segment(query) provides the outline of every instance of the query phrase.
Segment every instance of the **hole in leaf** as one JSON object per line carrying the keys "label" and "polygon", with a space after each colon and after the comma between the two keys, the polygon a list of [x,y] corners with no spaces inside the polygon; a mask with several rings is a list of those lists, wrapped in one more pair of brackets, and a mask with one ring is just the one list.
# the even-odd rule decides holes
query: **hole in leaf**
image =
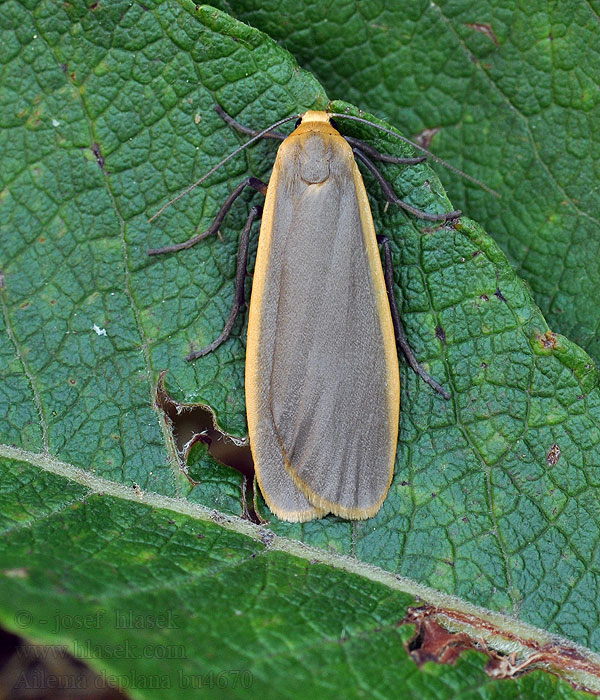
{"label": "hole in leaf", "polygon": [[[218,462],[236,470],[243,476],[241,500],[243,507],[243,517],[257,523],[262,523],[263,519],[258,515],[254,506],[254,466],[250,448],[247,439],[243,440],[230,435],[219,428],[214,412],[209,406],[201,404],[183,404],[170,397],[164,386],[164,371],[159,378],[156,394],[156,403],[165,415],[181,459],[186,465],[193,446],[203,442],[211,457]],[[200,474],[186,472],[186,477],[195,485],[201,482]]]}
{"label": "hole in leaf", "polygon": [[[406,616],[399,624],[415,624],[415,634],[406,645],[406,649],[417,665],[421,666],[428,661],[440,664],[454,664],[464,650],[473,650],[485,654],[488,660],[484,669],[488,676],[495,679],[515,678],[535,670],[542,669],[562,678],[576,689],[597,693],[581,682],[585,673],[596,679],[600,676],[600,667],[593,658],[588,658],[577,649],[558,642],[543,644],[536,639],[522,637],[506,628],[499,627],[489,620],[456,610],[425,605],[417,608],[408,608]],[[491,648],[491,644],[514,647],[519,647],[517,651],[506,652]],[[469,630],[464,633],[460,628]]]}

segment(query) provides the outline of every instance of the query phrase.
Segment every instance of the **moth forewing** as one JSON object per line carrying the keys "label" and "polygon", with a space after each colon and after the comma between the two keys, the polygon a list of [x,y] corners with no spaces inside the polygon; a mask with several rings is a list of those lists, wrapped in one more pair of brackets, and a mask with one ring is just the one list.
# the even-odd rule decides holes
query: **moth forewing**
{"label": "moth forewing", "polygon": [[371,213],[364,185],[349,145],[329,122],[326,113],[307,112],[300,126],[280,146],[268,187],[256,259],[249,315],[246,360],[246,400],[250,441],[258,482],[270,508],[282,519],[307,520],[331,512],[349,519],[371,518],[379,509],[391,483],[397,442],[399,407],[399,372],[393,325]]}

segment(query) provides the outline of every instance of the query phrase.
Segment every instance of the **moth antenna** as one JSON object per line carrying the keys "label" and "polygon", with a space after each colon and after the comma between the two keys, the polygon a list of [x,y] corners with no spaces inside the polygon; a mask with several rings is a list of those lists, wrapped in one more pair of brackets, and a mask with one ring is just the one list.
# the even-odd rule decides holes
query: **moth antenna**
{"label": "moth antenna", "polygon": [[267,134],[271,131],[288,122],[298,118],[302,115],[296,114],[280,120],[274,123],[256,134],[246,142],[234,150],[195,182],[187,187],[167,203],[153,215],[148,220],[149,224],[156,219],[169,207],[205,181],[209,177],[227,162],[249,146]]}
{"label": "moth antenna", "polygon": [[392,130],[363,118],[345,114],[337,113],[330,113],[330,117],[343,118],[355,121],[369,125],[381,131],[391,135],[412,146],[451,171],[472,182],[497,198],[501,198],[501,194],[494,190],[478,179],[464,172],[440,158],[428,150],[404,136]]}

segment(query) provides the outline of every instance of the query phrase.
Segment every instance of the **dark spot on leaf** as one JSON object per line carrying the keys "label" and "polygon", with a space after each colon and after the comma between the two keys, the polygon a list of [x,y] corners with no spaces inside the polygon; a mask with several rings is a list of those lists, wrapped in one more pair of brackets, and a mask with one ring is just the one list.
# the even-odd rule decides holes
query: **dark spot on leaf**
{"label": "dark spot on leaf", "polygon": [[445,346],[446,342],[446,339],[445,332],[442,327],[438,324],[436,327],[436,336]]}
{"label": "dark spot on leaf", "polygon": [[482,362],[481,365],[481,367],[485,369],[486,368],[488,367],[488,364],[484,362]]}
{"label": "dark spot on leaf", "polygon": [[477,250],[472,254],[472,258],[474,258],[481,254],[482,254],[482,252],[481,250]]}
{"label": "dark spot on leaf", "polygon": [[77,383],[76,379],[72,378],[68,378],[70,379],[68,380],[71,385],[75,385]]}
{"label": "dark spot on leaf", "polygon": [[485,294],[481,294],[483,295],[480,295],[480,299],[487,302],[488,300],[489,302],[489,296]]}
{"label": "dark spot on leaf", "polygon": [[94,142],[90,148],[96,159],[96,161],[100,168],[104,171],[105,161],[102,155],[99,144]]}
{"label": "dark spot on leaf", "polygon": [[263,544],[267,547],[273,542],[275,536],[274,533],[268,530],[263,530],[260,534],[260,539]]}
{"label": "dark spot on leaf", "polygon": [[494,292],[494,294],[500,301],[507,302],[507,300],[503,295],[499,288]]}
{"label": "dark spot on leaf", "polygon": [[555,349],[557,343],[557,339],[556,334],[550,331],[548,331],[541,335],[536,336],[542,347],[546,349],[551,350]]}
{"label": "dark spot on leaf", "polygon": [[490,24],[486,23],[468,23],[467,26],[472,29],[479,32],[484,34],[490,38],[496,47],[500,46]]}
{"label": "dark spot on leaf", "polygon": [[213,510],[212,512],[211,510],[210,516],[211,520],[216,523],[221,523],[226,522],[226,518],[225,515],[217,510]]}
{"label": "dark spot on leaf", "polygon": [[469,520],[467,516],[463,516],[462,519],[463,522],[467,523]]}
{"label": "dark spot on leaf", "polygon": [[203,534],[199,533],[196,535],[198,539],[204,539],[206,536]]}
{"label": "dark spot on leaf", "polygon": [[93,11],[97,9],[99,7],[100,3],[98,2],[93,2],[89,7],[89,9]]}
{"label": "dark spot on leaf", "polygon": [[546,459],[549,466],[553,466],[557,464],[559,460],[561,455],[561,451],[559,445],[554,443],[548,452]]}
{"label": "dark spot on leaf", "polygon": [[176,522],[172,519],[169,519],[168,522],[169,525],[174,525],[175,523]]}
{"label": "dark spot on leaf", "polygon": [[68,68],[67,64],[60,63],[59,65],[60,68],[66,76],[68,69]]}
{"label": "dark spot on leaf", "polygon": [[414,136],[414,141],[419,145],[424,148],[429,149],[431,142],[436,134],[440,131],[440,127],[431,128],[425,129]]}

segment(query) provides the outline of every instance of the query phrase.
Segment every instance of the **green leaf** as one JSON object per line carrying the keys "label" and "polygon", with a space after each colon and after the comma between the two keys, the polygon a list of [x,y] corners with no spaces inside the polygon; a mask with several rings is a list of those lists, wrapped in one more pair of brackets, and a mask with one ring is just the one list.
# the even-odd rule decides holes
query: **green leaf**
{"label": "green leaf", "polygon": [[407,697],[441,700],[454,698],[459,688],[479,698],[512,697],[572,699],[590,697],[539,670],[515,681],[512,696],[499,695],[502,681],[491,681],[483,669],[484,655],[472,652],[462,656],[454,668],[428,664],[420,672],[403,646],[411,636],[411,626],[398,625],[412,599],[407,593],[357,575],[305,560],[251,538],[240,523],[224,527],[209,520],[207,512],[176,500],[151,498],[143,504],[115,489],[98,494],[96,481],[81,486],[72,472],[65,478],[23,462],[3,459],[2,513],[12,506],[15,495],[29,514],[26,519],[12,513],[2,519],[4,535],[0,547],[4,570],[0,616],[7,623],[36,641],[66,648],[101,667],[103,677],[137,698],[226,697],[302,698],[312,694],[316,697],[385,698],[397,697],[398,688],[406,688]]}
{"label": "green leaf", "polygon": [[[415,597],[461,617],[460,631],[525,658],[534,645],[581,645],[579,667],[568,649],[551,668],[579,686],[598,688],[594,651],[598,651],[599,399],[596,371],[588,356],[568,339],[550,333],[541,313],[499,249],[475,222],[465,217],[455,226],[430,226],[385,206],[374,182],[366,177],[377,230],[393,240],[398,296],[408,337],[421,363],[453,393],[446,403],[401,364],[403,390],[398,458],[390,495],[376,519],[352,523],[331,517],[300,526],[270,519],[269,529],[240,520],[242,479],[197,449],[185,474],[167,420],[155,403],[158,375],[165,370],[168,390],[180,403],[210,405],[222,429],[241,439],[246,434],[243,393],[245,325],[239,321],[231,341],[193,365],[183,361],[191,343],[201,347],[219,334],[232,302],[237,239],[253,195],[236,202],[218,237],[172,257],[148,258],[146,249],[184,240],[209,224],[226,196],[247,173],[267,179],[277,144],[266,141],[236,158],[150,225],[147,218],[244,140],[213,112],[216,101],[246,125],[260,128],[284,116],[329,105],[322,87],[270,38],[216,10],[186,2],[63,4],[11,1],[3,5],[2,28],[0,249],[2,324],[0,339],[0,454],[3,458],[0,612],[4,625],[36,642],[62,644],[123,684],[137,674],[128,691],[135,697],[181,697],[182,684],[212,672],[250,671],[255,696],[396,697],[401,688],[407,697],[578,697],[582,694],[541,670],[508,682],[491,679],[484,671],[485,658],[470,651],[452,667],[415,664],[404,649],[413,627],[400,623]],[[426,165],[384,168],[397,193],[416,206],[438,212],[453,208],[436,177]],[[343,129],[395,154],[411,148],[350,122]],[[51,615],[78,620],[105,610],[97,625],[49,627]],[[195,687],[199,695],[249,696],[227,676],[227,687]],[[151,656],[118,658],[112,649],[124,640],[149,649]],[[141,616],[141,628],[124,631],[114,622],[119,611]],[[176,627],[148,627],[148,615],[177,615]],[[175,643],[186,648],[175,664],[157,656]],[[169,687],[147,687],[154,674]],[[14,612],[28,612],[24,627]],[[336,111],[354,107],[334,102]]]}
{"label": "green leaf", "polygon": [[436,167],[455,205],[480,222],[500,244],[520,276],[530,284],[536,301],[553,329],[572,338],[600,362],[600,310],[596,293],[600,284],[598,211],[600,207],[598,129],[600,122],[600,32],[598,4],[572,0],[549,4],[542,2],[469,2],[454,0],[385,3],[380,1],[327,3],[316,0],[221,0],[220,6],[274,37],[322,82],[330,96],[340,97],[387,118],[411,135],[434,129],[431,150],[501,193],[500,201],[451,173]]}

